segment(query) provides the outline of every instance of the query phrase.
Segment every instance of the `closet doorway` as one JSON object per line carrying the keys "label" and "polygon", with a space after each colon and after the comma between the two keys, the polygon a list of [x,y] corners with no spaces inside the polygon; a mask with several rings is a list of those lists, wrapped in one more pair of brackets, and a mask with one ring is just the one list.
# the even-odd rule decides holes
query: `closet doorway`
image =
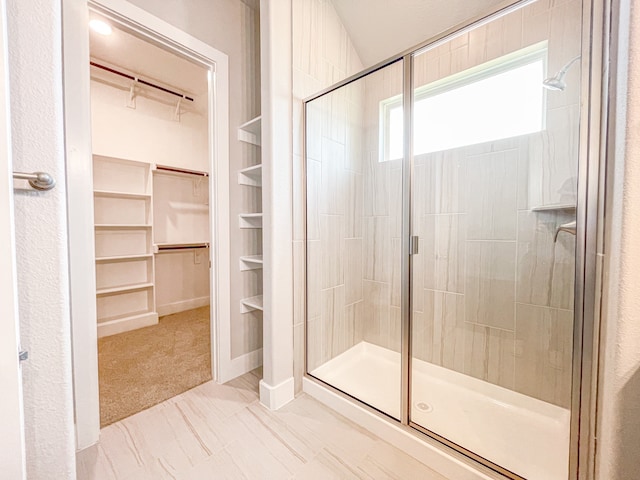
{"label": "closet doorway", "polygon": [[[65,13],[65,74],[70,250],[77,444],[79,450],[97,442],[100,428],[161,402],[209,380],[225,381],[231,361],[229,343],[229,285],[223,279],[229,276],[228,119],[228,57],[126,2],[106,0],[89,4],[89,8],[69,7]],[[85,31],[89,42],[71,42]]]}
{"label": "closet doorway", "polygon": [[184,57],[146,41],[94,11],[90,16],[90,56],[97,318],[100,408],[101,428],[122,419],[212,379],[210,329],[209,247],[210,243],[209,212],[208,70]]}

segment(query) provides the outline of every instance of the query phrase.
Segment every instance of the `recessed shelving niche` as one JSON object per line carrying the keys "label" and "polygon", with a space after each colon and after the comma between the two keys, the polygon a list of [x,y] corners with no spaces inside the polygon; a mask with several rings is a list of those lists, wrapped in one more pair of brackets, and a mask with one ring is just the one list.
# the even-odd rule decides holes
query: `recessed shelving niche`
{"label": "recessed shelving niche", "polygon": [[[264,263],[262,254],[260,254],[261,246],[251,243],[250,247],[244,244],[243,248],[254,250],[250,254],[239,256],[239,270],[247,275],[261,276]],[[261,143],[261,117],[259,116],[241,125],[238,129],[238,140],[260,147]],[[239,185],[258,188],[262,187],[263,171],[262,162],[254,165],[240,169],[237,173]],[[246,313],[263,310],[263,299],[259,286],[249,288],[254,291],[243,292],[248,296],[240,301],[240,313]],[[263,213],[256,213],[240,213],[238,220],[240,229],[263,229]],[[248,283],[252,285],[261,285],[262,281]],[[261,238],[261,234],[256,234],[257,238]]]}

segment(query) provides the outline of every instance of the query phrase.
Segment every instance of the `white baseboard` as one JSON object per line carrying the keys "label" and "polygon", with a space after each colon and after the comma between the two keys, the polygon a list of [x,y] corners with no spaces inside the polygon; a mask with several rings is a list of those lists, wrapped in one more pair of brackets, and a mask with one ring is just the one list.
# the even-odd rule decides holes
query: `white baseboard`
{"label": "white baseboard", "polygon": [[190,299],[172,303],[163,305],[157,305],[157,311],[159,316],[163,316],[197,308],[209,305],[210,303],[210,297],[208,296]]}
{"label": "white baseboard", "polygon": [[229,381],[253,370],[261,366],[263,361],[263,348],[259,349],[232,359],[228,367],[224,369],[220,368],[219,377],[217,380],[218,383],[225,383]]}
{"label": "white baseboard", "polygon": [[294,399],[294,378],[290,376],[290,378],[274,386],[269,385],[263,380],[260,381],[260,402],[265,406],[271,410],[277,410]]}
{"label": "white baseboard", "polygon": [[303,391],[314,398],[345,417],[403,451],[447,478],[458,480],[493,480],[504,479],[504,477],[450,450],[433,440],[419,436],[408,428],[392,422],[366,409],[305,377],[303,381]]}
{"label": "white baseboard", "polygon": [[149,312],[147,313],[141,314],[116,320],[98,323],[97,329],[99,338],[108,336],[157,324],[158,322],[158,312]]}

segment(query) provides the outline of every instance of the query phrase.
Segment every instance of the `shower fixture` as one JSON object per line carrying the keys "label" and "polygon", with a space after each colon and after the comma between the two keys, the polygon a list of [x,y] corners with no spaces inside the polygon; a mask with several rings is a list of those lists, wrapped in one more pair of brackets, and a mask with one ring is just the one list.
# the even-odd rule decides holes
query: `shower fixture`
{"label": "shower fixture", "polygon": [[572,235],[576,236],[577,234],[577,223],[576,221],[572,221],[564,224],[559,225],[556,229],[556,231],[554,237],[554,243],[557,243],[558,237],[558,235],[562,232],[566,232],[571,234]]}
{"label": "shower fixture", "polygon": [[543,81],[543,85],[546,89],[554,91],[562,91],[566,88],[566,84],[564,78],[566,74],[569,69],[575,62],[581,58],[581,54],[572,59],[560,69],[556,75],[548,78]]}

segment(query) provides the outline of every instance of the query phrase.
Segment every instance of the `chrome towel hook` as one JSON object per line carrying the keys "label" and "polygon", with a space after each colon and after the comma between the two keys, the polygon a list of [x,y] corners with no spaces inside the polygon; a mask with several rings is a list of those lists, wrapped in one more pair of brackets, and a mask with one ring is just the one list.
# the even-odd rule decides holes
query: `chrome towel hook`
{"label": "chrome towel hook", "polygon": [[52,189],[55,187],[56,183],[54,179],[50,174],[43,172],[26,173],[18,172],[13,172],[13,179],[27,180],[30,186],[35,189],[41,191],[47,191]]}

